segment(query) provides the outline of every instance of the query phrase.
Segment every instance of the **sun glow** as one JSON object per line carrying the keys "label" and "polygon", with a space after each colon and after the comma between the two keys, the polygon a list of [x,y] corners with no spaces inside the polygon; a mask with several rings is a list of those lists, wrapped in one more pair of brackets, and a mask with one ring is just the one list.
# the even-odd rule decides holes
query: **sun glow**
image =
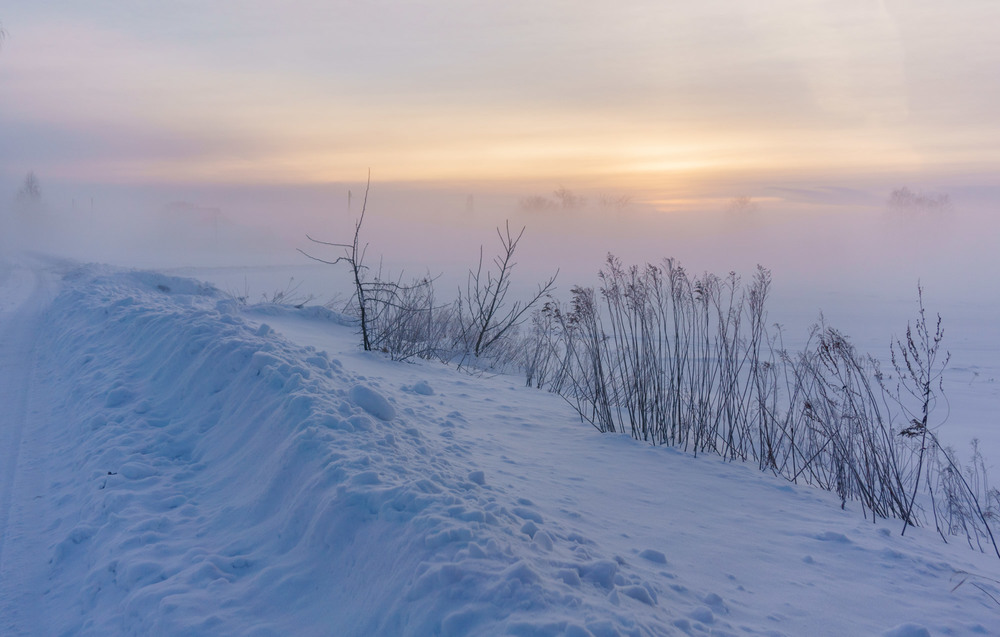
{"label": "sun glow", "polygon": [[77,9],[57,11],[34,5],[9,8],[3,24],[10,34],[0,55],[0,125],[8,137],[0,147],[0,174],[16,175],[30,168],[47,177],[82,180],[268,184],[321,183],[349,179],[370,168],[387,182],[478,184],[500,189],[545,182],[593,188],[629,188],[648,201],[676,201],[699,193],[707,201],[736,189],[812,181],[828,183],[875,175],[899,182],[967,172],[996,173],[999,136],[991,78],[1000,75],[1000,45],[982,25],[1000,17],[996,4],[972,0],[949,12],[875,4],[843,7],[822,2],[781,0],[764,10],[725,0],[681,10],[650,2],[620,11],[584,2],[572,16],[516,2],[500,10],[447,4],[396,7],[380,22],[360,8],[307,3],[291,14],[266,0],[235,8],[213,7],[196,21],[165,6],[103,16]]}

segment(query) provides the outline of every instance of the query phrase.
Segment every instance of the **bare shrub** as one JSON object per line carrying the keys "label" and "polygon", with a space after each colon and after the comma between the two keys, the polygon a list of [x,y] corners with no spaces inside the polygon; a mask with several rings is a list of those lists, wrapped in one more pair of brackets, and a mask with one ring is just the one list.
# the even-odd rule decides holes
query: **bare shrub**
{"label": "bare shrub", "polygon": [[1000,516],[1000,492],[988,483],[985,461],[974,443],[971,460],[963,466],[937,436],[936,407],[944,398],[942,378],[950,357],[941,349],[944,333],[940,316],[931,330],[918,285],[918,318],[890,348],[893,376],[885,377],[876,358],[859,353],[846,335],[821,321],[813,327],[804,349],[790,354],[783,346],[781,329],[768,331],[766,306],[771,286],[771,272],[760,266],[746,283],[737,274],[693,276],[675,260],[628,266],[610,254],[599,273],[599,288],[574,286],[567,306],[550,297],[558,271],[527,301],[508,301],[517,248],[525,230],[497,229],[501,249],[490,265],[484,262],[484,250],[453,305],[437,305],[430,276],[405,284],[368,269],[360,236],[365,210],[363,205],[352,243],[311,242],[344,249],[344,255],[332,260],[308,257],[329,264],[347,263],[355,285],[352,306],[360,321],[364,348],[380,350],[401,361],[414,356],[471,362],[475,369],[520,367],[527,385],[558,392],[586,421],[602,432],[625,432],[648,443],[673,445],[694,453],[713,452],[729,460],[754,461],[761,470],[837,493],[843,506],[858,501],[865,517],[900,519],[905,529],[926,523],[928,512],[942,539],[960,535],[974,548],[999,554],[992,527]]}
{"label": "bare shrub", "polygon": [[724,279],[708,274],[694,279],[675,261],[667,258],[660,265],[626,266],[610,254],[599,276],[601,305],[593,288],[575,287],[570,311],[554,314],[563,343],[551,349],[567,357],[560,367],[568,372],[567,390],[578,413],[601,431],[630,431],[636,438],[659,444],[673,444],[698,451],[713,450],[727,457],[746,459],[755,444],[747,435],[760,412],[749,409],[752,387],[763,388],[765,367],[759,359],[764,341],[763,304],[771,280],[768,271],[761,269],[749,288],[744,291],[735,273]]}
{"label": "bare shrub", "polygon": [[[293,276],[284,287],[268,293],[262,293],[257,302],[264,304],[291,305],[296,308],[302,308],[316,297],[312,294],[299,294],[301,282],[296,282]],[[227,289],[226,294],[228,298],[243,306],[252,302],[248,280],[245,277],[243,289],[235,288]]]}
{"label": "bare shrub", "polygon": [[895,339],[891,346],[891,359],[897,381],[894,387],[886,387],[886,391],[900,408],[907,425],[898,434],[914,440],[917,446],[917,465],[904,523],[903,534],[912,519],[912,510],[924,470],[926,454],[932,434],[930,417],[937,404],[938,393],[943,394],[943,372],[950,358],[950,354],[944,353],[944,360],[939,362],[940,346],[944,336],[940,314],[933,335],[927,325],[922,289],[918,286],[919,313],[915,326],[907,324],[905,340]]}
{"label": "bare shrub", "polygon": [[436,304],[433,284],[435,279],[428,276],[405,284],[398,278],[394,281],[386,281],[377,275],[369,287],[370,310],[368,314],[372,338],[372,349],[386,353],[395,360],[405,360],[415,357],[428,359],[437,357],[445,350],[451,321],[450,308]]}
{"label": "bare shrub", "polygon": [[958,463],[956,450],[940,445],[935,436],[928,451],[926,488],[930,497],[933,517],[937,531],[947,543],[947,536],[964,537],[971,548],[984,551],[989,547],[1000,557],[1000,553],[992,530],[997,521],[1000,510],[1000,492],[989,484],[987,471],[976,440],[972,443],[973,451],[970,461],[963,467]]}
{"label": "bare shrub", "polygon": [[913,510],[921,479],[930,498],[934,522],[940,534],[964,535],[971,545],[983,551],[983,541],[987,541],[999,558],[1000,552],[990,524],[996,520],[998,497],[996,490],[988,487],[985,464],[975,443],[971,462],[963,469],[952,449],[942,446],[936,434],[936,424],[931,420],[939,401],[943,396],[943,373],[950,360],[950,354],[941,350],[944,332],[939,314],[932,332],[929,326],[923,301],[923,289],[918,284],[918,315],[914,325],[908,325],[904,339],[896,339],[891,346],[892,362],[897,381],[892,387],[882,380],[884,391],[894,401],[907,425],[898,434],[913,441],[917,463],[902,532],[913,522]]}
{"label": "bare shrub", "polygon": [[532,311],[528,333],[519,348],[522,358],[521,363],[525,376],[526,386],[540,388],[548,385],[552,391],[558,392],[561,382],[556,377],[559,373],[559,361],[563,358],[559,349],[559,339],[557,333],[556,306],[553,301],[548,301],[542,307]]}
{"label": "bare shrub", "polygon": [[[761,470],[838,493],[842,506],[857,501],[867,517],[902,519],[904,528],[925,523],[929,512],[942,537],[962,535],[974,549],[998,551],[991,528],[1000,514],[1000,492],[988,484],[985,462],[975,446],[971,462],[959,465],[954,452],[939,444],[932,419],[937,402],[943,399],[941,376],[949,357],[940,349],[944,333],[939,319],[934,331],[928,326],[920,288],[918,320],[891,347],[895,384],[891,387],[875,358],[857,352],[847,336],[819,320],[802,351],[790,354],[782,345],[780,327],[773,335],[767,328],[766,302],[771,284],[770,272],[760,266],[747,285],[733,272],[726,277],[705,274],[694,278],[672,258],[657,265],[627,266],[610,254],[599,274],[600,288],[574,286],[568,307],[549,300],[535,317],[530,337],[523,341],[527,384],[558,391],[584,420],[603,432],[624,432],[652,444],[670,444],[696,453],[710,451],[732,460],[755,461]],[[931,504],[924,510],[917,495],[925,493]]]}
{"label": "bare shrub", "polygon": [[567,380],[562,394],[573,406],[582,419],[602,432],[616,432],[615,419],[612,412],[612,402],[607,385],[605,335],[600,320],[594,289],[587,287],[573,287],[571,291],[572,297],[569,310],[564,312],[557,306],[553,308],[553,317],[559,329],[557,336],[563,340],[562,351],[566,361],[560,366],[565,368]]}
{"label": "bare shrub", "polygon": [[313,294],[301,294],[299,290],[302,284],[301,281],[295,282],[294,277],[290,277],[288,282],[284,288],[274,290],[270,293],[262,294],[262,303],[290,305],[296,308],[301,308],[311,302],[315,297]]}
{"label": "bare shrub", "polygon": [[815,355],[802,369],[811,379],[805,411],[807,422],[821,435],[805,448],[816,452],[808,470],[815,483],[837,493],[843,506],[849,500],[856,500],[875,517],[894,517],[902,519],[908,524],[914,523],[912,508],[906,499],[906,487],[913,482],[914,473],[909,469],[909,455],[901,445],[886,410],[877,380],[880,376],[877,362],[870,357],[859,355],[846,336],[833,328],[822,325],[815,330],[817,346]]}

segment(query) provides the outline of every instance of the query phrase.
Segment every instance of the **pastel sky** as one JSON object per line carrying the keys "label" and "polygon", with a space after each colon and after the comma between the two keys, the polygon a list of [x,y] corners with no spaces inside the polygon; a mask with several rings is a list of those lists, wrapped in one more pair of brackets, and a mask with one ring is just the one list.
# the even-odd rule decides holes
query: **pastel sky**
{"label": "pastel sky", "polygon": [[645,201],[665,204],[768,186],[772,195],[820,185],[850,188],[874,182],[995,187],[1000,161],[1000,2],[987,0],[772,0],[477,2],[467,0],[283,1],[276,0],[60,1],[6,3],[0,10],[6,37],[0,50],[0,174],[15,180],[30,169],[46,180],[105,183],[313,184],[357,180],[370,167],[379,180],[433,185],[462,184],[500,189],[528,184],[555,184],[638,193]]}

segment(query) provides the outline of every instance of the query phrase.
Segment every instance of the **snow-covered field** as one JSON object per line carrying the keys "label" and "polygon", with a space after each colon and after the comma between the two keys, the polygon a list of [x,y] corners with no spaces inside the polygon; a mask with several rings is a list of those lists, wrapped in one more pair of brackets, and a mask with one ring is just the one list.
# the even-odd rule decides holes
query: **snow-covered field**
{"label": "snow-covered field", "polygon": [[327,309],[239,305],[209,285],[182,277],[24,257],[0,265],[0,635],[894,635],[1000,635],[1000,560],[939,539],[931,529],[911,529],[901,538],[897,521],[866,522],[857,510],[842,510],[833,494],[793,485],[742,465],[655,448],[585,426],[559,397],[523,387],[519,378],[471,376],[434,363],[396,363],[358,351],[353,329]]}

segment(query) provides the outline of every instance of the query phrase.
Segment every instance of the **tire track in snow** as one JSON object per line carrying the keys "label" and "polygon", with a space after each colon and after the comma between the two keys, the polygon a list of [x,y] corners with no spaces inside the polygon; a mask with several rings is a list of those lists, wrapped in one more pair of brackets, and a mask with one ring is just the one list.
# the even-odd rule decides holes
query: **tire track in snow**
{"label": "tire track in snow", "polygon": [[31,575],[30,562],[40,556],[34,551],[37,527],[42,522],[32,514],[40,504],[34,497],[41,492],[40,478],[36,458],[26,457],[23,451],[28,438],[38,434],[32,407],[37,338],[41,315],[53,297],[51,280],[38,263],[26,264],[4,264],[0,288],[0,412],[0,615],[3,623],[0,630],[4,635],[30,634],[38,629],[38,620],[34,616],[32,598],[37,598],[41,591],[24,586]]}

